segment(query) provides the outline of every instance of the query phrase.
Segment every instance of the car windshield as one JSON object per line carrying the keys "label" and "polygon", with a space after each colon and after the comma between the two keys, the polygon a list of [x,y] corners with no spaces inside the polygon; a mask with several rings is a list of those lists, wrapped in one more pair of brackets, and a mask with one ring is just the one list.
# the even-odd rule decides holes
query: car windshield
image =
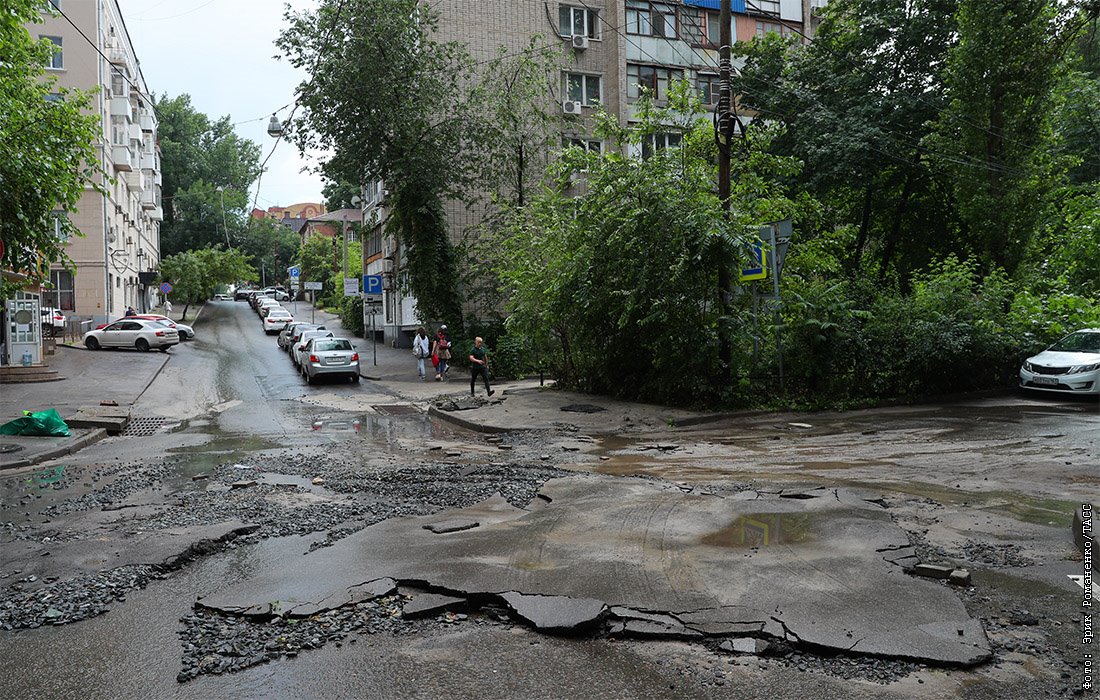
{"label": "car windshield", "polygon": [[315,340],[313,346],[314,351],[339,351],[352,350],[352,346],[348,340],[340,339],[325,339],[323,340]]}
{"label": "car windshield", "polygon": [[1050,347],[1048,350],[1066,352],[1079,352],[1100,353],[1100,332],[1091,331],[1087,332],[1083,331],[1078,331],[1062,339]]}

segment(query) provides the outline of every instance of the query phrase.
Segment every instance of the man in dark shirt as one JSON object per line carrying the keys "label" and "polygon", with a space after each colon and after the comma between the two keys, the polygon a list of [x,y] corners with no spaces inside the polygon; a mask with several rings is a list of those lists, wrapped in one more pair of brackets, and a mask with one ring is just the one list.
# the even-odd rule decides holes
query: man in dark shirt
{"label": "man in dark shirt", "polygon": [[469,358],[471,365],[471,396],[474,395],[476,381],[479,376],[483,379],[486,391],[488,396],[492,396],[495,392],[490,387],[487,368],[488,364],[488,356],[481,337],[476,337],[474,344],[470,351]]}

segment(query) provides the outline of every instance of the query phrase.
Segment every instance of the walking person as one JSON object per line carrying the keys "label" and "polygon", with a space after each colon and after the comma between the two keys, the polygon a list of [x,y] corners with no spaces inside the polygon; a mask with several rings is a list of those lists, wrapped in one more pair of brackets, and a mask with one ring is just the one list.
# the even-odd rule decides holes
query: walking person
{"label": "walking person", "polygon": [[447,333],[447,327],[445,324],[440,326],[435,340],[432,347],[432,355],[438,358],[438,363],[436,367],[436,381],[445,381],[448,369],[448,361],[451,357],[450,347],[451,345],[450,339]]}
{"label": "walking person", "polygon": [[495,392],[490,387],[488,372],[488,354],[486,349],[483,344],[483,338],[476,337],[473,346],[470,351],[469,358],[471,365],[471,396],[474,396],[476,382],[479,376],[483,379],[487,396],[492,396]]}
{"label": "walking person", "polygon": [[164,305],[166,315],[170,315],[172,311],[172,305],[170,301],[166,297]]}
{"label": "walking person", "polygon": [[421,326],[417,330],[416,335],[413,340],[413,355],[417,360],[417,364],[419,380],[424,381],[426,378],[426,361],[430,354],[430,340],[427,335],[425,328]]}
{"label": "walking person", "polygon": [[135,310],[132,306],[128,306],[124,316],[129,317],[136,316],[137,314]]}

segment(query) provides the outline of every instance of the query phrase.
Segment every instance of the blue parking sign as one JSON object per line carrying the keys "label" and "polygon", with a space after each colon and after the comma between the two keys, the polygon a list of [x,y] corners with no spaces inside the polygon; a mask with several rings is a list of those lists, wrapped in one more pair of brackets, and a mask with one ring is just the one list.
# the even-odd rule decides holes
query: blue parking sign
{"label": "blue parking sign", "polygon": [[382,275],[378,274],[379,275],[363,275],[363,293],[366,295],[381,295],[383,291]]}
{"label": "blue parking sign", "polygon": [[289,268],[289,278],[295,279],[300,277],[300,268],[296,266]]}

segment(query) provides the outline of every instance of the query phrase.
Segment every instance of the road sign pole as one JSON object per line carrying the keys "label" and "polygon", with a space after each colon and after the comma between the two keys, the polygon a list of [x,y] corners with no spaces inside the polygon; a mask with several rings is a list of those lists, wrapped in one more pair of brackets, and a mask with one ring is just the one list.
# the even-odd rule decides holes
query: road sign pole
{"label": "road sign pole", "polygon": [[371,330],[373,354],[373,365],[377,367],[377,336],[375,328],[375,313],[372,309],[371,316]]}

